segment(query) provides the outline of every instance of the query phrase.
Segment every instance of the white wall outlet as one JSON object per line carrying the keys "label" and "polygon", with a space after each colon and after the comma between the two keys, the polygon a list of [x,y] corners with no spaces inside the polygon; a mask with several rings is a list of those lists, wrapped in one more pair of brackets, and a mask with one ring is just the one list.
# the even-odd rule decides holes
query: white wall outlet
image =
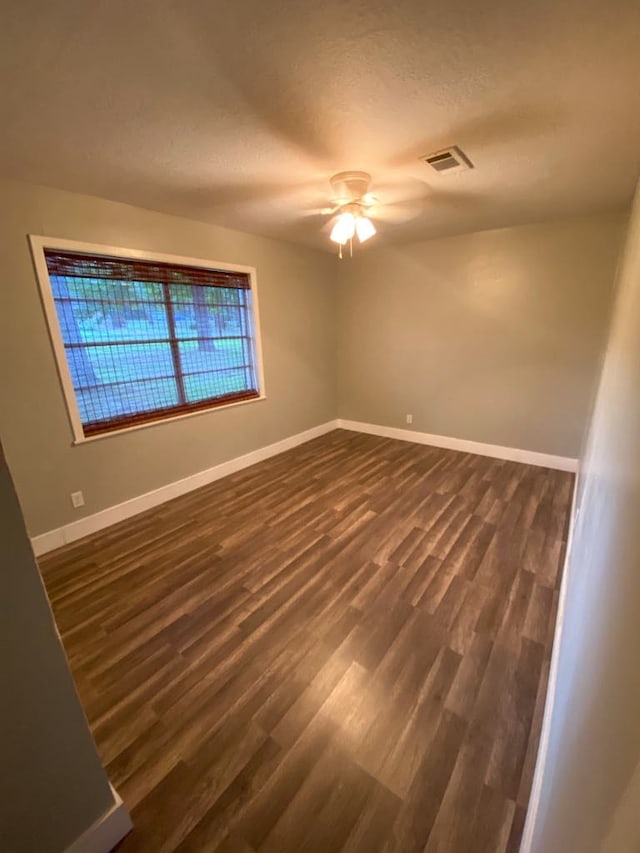
{"label": "white wall outlet", "polygon": [[78,491],[71,493],[71,501],[74,508],[79,508],[85,505],[84,497],[82,491]]}
{"label": "white wall outlet", "polygon": [[413,422],[413,418],[412,414],[406,414],[406,423],[408,424],[412,424]]}

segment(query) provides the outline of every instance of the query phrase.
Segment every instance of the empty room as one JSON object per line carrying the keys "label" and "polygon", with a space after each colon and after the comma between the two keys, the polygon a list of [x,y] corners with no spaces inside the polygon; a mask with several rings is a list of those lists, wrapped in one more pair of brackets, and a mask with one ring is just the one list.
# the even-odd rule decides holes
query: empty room
{"label": "empty room", "polygon": [[175,2],[26,2],[4,7],[0,32],[0,295],[2,765],[0,851],[14,853],[633,853],[640,851],[640,619],[640,86],[640,6],[635,0],[510,2]]}

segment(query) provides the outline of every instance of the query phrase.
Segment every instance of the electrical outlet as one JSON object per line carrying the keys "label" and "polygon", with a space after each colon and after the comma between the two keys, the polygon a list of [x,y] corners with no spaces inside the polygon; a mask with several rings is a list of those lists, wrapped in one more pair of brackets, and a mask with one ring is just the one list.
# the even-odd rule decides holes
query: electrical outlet
{"label": "electrical outlet", "polygon": [[412,414],[406,414],[406,423],[408,424],[412,424],[413,422],[413,418]]}
{"label": "electrical outlet", "polygon": [[72,492],[70,496],[74,508],[79,508],[85,505],[84,497],[82,491]]}

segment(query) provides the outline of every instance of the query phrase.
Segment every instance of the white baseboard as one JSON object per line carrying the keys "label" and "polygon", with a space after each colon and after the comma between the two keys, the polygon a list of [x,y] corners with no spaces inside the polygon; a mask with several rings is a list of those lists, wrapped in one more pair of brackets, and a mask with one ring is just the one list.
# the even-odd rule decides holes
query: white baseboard
{"label": "white baseboard", "polygon": [[297,446],[338,428],[423,444],[568,471],[576,471],[578,460],[570,458],[430,434],[411,430],[389,427],[342,419],[333,420],[192,475],[42,534],[31,538],[34,553],[38,556],[84,537],[167,501]]}
{"label": "white baseboard", "polygon": [[531,853],[534,831],[540,807],[541,797],[550,742],[552,720],[558,681],[559,660],[566,606],[566,600],[570,570],[570,558],[574,532],[579,511],[577,503],[580,484],[578,475],[574,482],[569,529],[562,573],[552,651],[543,718],[534,773],[521,844],[519,853]]}
{"label": "white baseboard", "polygon": [[48,532],[32,537],[31,541],[36,557],[40,555],[91,534],[221,478],[271,457],[325,434],[337,428],[337,421],[330,421],[220,464],[136,497]]}
{"label": "white baseboard", "polygon": [[68,847],[65,853],[108,853],[120,842],[133,826],[130,816],[122,800],[113,787],[111,787],[114,797],[114,805],[97,820],[74,842]]}
{"label": "white baseboard", "polygon": [[442,448],[466,452],[511,461],[519,462],[544,467],[573,472],[577,470],[578,460],[574,458],[558,456],[539,452],[482,443],[474,441],[420,432],[408,429],[389,427],[342,419],[338,419],[337,424],[338,428]]}
{"label": "white baseboard", "polygon": [[63,528],[57,528],[42,534],[31,538],[31,542],[35,555],[38,556],[63,546],[66,540],[64,535]]}

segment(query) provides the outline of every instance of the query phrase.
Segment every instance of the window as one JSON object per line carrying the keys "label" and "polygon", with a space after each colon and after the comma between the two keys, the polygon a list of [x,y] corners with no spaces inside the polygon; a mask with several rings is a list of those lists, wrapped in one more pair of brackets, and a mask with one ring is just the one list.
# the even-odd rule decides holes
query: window
{"label": "window", "polygon": [[257,399],[261,396],[255,330],[255,287],[253,270],[206,267],[180,259],[175,263],[146,256],[126,257],[60,248],[41,238],[32,238],[32,243],[38,239],[50,288],[44,305],[55,310],[55,318],[48,316],[59,361],[59,366],[70,405],[71,416],[79,439],[235,402]]}

